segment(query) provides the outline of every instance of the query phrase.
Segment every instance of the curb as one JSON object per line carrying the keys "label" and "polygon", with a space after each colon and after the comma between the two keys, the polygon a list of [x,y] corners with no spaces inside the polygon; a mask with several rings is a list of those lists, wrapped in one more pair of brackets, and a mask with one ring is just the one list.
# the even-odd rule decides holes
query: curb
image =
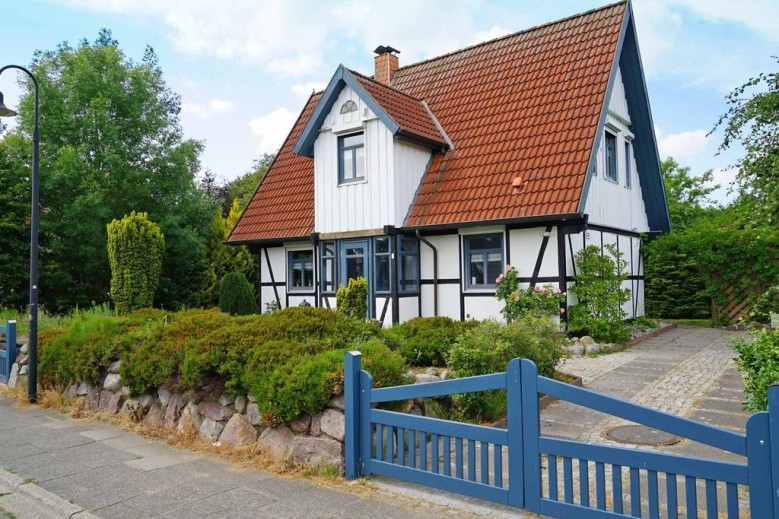
{"label": "curb", "polygon": [[659,328],[655,329],[652,331],[630,340],[623,343],[622,342],[622,346],[627,347],[631,347],[641,343],[645,341],[656,337],[659,335],[678,327],[678,323],[671,323]]}
{"label": "curb", "polygon": [[80,507],[32,483],[26,483],[23,479],[16,475],[0,469],[0,507],[20,519],[99,519],[98,517],[84,510]]}

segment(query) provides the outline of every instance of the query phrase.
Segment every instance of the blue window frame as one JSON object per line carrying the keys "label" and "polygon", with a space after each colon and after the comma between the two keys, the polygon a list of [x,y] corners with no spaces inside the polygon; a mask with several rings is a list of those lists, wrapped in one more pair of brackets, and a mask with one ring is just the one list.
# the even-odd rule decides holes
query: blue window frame
{"label": "blue window frame", "polygon": [[631,166],[632,164],[631,141],[626,140],[624,144],[625,170],[625,187],[630,188],[632,179],[632,170]]}
{"label": "blue window frame", "polygon": [[411,293],[419,291],[419,243],[416,237],[402,236],[398,236],[398,263],[399,267],[398,278],[398,289],[400,293]]}
{"label": "blue window frame", "polygon": [[391,275],[392,267],[390,241],[390,237],[385,236],[375,238],[373,243],[374,257],[374,285],[376,293],[391,293]]}
{"label": "blue window frame", "polygon": [[309,250],[305,251],[288,251],[288,273],[287,284],[289,292],[309,292],[313,291],[314,283],[314,268],[313,251]]}
{"label": "blue window frame", "polygon": [[337,274],[336,261],[336,244],[332,241],[321,242],[320,255],[321,270],[320,273],[320,289],[323,294],[331,294],[335,293],[337,285],[336,272]]}
{"label": "blue window frame", "polygon": [[500,233],[464,236],[465,266],[465,289],[494,289],[496,285],[496,279],[503,271],[504,260],[503,243],[503,235]]}
{"label": "blue window frame", "polygon": [[616,136],[613,133],[605,132],[605,172],[604,177],[609,180],[616,182],[618,181],[617,164]]}
{"label": "blue window frame", "polygon": [[338,158],[339,184],[361,181],[365,178],[365,159],[364,134],[362,132],[338,137]]}

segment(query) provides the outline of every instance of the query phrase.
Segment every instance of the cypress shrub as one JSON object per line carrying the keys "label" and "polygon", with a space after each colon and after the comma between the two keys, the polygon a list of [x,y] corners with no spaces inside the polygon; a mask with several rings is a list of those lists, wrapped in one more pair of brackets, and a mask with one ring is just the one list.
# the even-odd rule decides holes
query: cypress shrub
{"label": "cypress shrub", "polygon": [[367,319],[368,305],[367,299],[368,297],[368,284],[365,278],[361,276],[356,279],[349,279],[347,287],[342,286],[338,289],[336,294],[337,310],[347,316],[363,320]]}
{"label": "cypress shrub", "polygon": [[133,211],[130,215],[107,224],[107,245],[111,276],[111,295],[118,314],[125,314],[141,308],[151,307],[159,283],[165,244],[163,233],[158,226],[149,220],[146,213],[137,213]]}
{"label": "cypress shrub", "polygon": [[250,315],[259,313],[259,308],[254,296],[252,288],[244,274],[240,272],[233,272],[226,275],[222,280],[221,295],[219,301],[219,305],[222,311],[231,315]]}

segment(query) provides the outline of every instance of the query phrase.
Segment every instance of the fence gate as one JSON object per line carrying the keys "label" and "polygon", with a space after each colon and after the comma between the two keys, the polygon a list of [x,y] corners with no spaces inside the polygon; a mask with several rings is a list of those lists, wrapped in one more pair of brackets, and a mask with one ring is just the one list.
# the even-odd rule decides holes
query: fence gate
{"label": "fence gate", "polygon": [[7,326],[0,326],[0,334],[4,335],[0,340],[0,383],[6,384],[10,376],[11,369],[16,359],[16,321],[7,321]]}
{"label": "fence gate", "polygon": [[[750,517],[779,519],[779,386],[769,390],[769,412],[757,413],[749,418],[745,435],[703,424],[537,375],[536,365],[525,359],[513,359],[504,373],[407,386],[373,388],[371,375],[362,369],[359,351],[345,354],[345,396],[346,412],[345,469],[347,479],[377,474],[517,507],[556,518],[580,519],[613,517],[696,518],[704,510],[706,519]],[[538,396],[543,394],[670,433],[745,457],[744,464],[605,445],[591,444],[541,436]],[[429,418],[375,408],[375,404],[506,388],[508,403],[507,429],[500,429]],[[748,507],[739,506],[739,493],[745,496],[748,488]]]}

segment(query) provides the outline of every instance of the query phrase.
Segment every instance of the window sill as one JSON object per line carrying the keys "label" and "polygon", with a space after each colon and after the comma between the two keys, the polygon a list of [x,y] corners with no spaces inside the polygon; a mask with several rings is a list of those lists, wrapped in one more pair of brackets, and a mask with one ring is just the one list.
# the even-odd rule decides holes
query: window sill
{"label": "window sill", "polygon": [[344,181],[340,181],[338,185],[339,188],[344,187],[350,186],[358,184],[367,184],[367,178],[363,177],[358,179]]}
{"label": "window sill", "polygon": [[496,291],[496,287],[467,287],[463,291],[465,295],[469,293],[476,294],[494,294]]}
{"label": "window sill", "polygon": [[290,295],[294,294],[295,295],[311,295],[315,294],[314,288],[312,287],[303,289],[301,288],[290,288],[289,286],[287,290]]}

